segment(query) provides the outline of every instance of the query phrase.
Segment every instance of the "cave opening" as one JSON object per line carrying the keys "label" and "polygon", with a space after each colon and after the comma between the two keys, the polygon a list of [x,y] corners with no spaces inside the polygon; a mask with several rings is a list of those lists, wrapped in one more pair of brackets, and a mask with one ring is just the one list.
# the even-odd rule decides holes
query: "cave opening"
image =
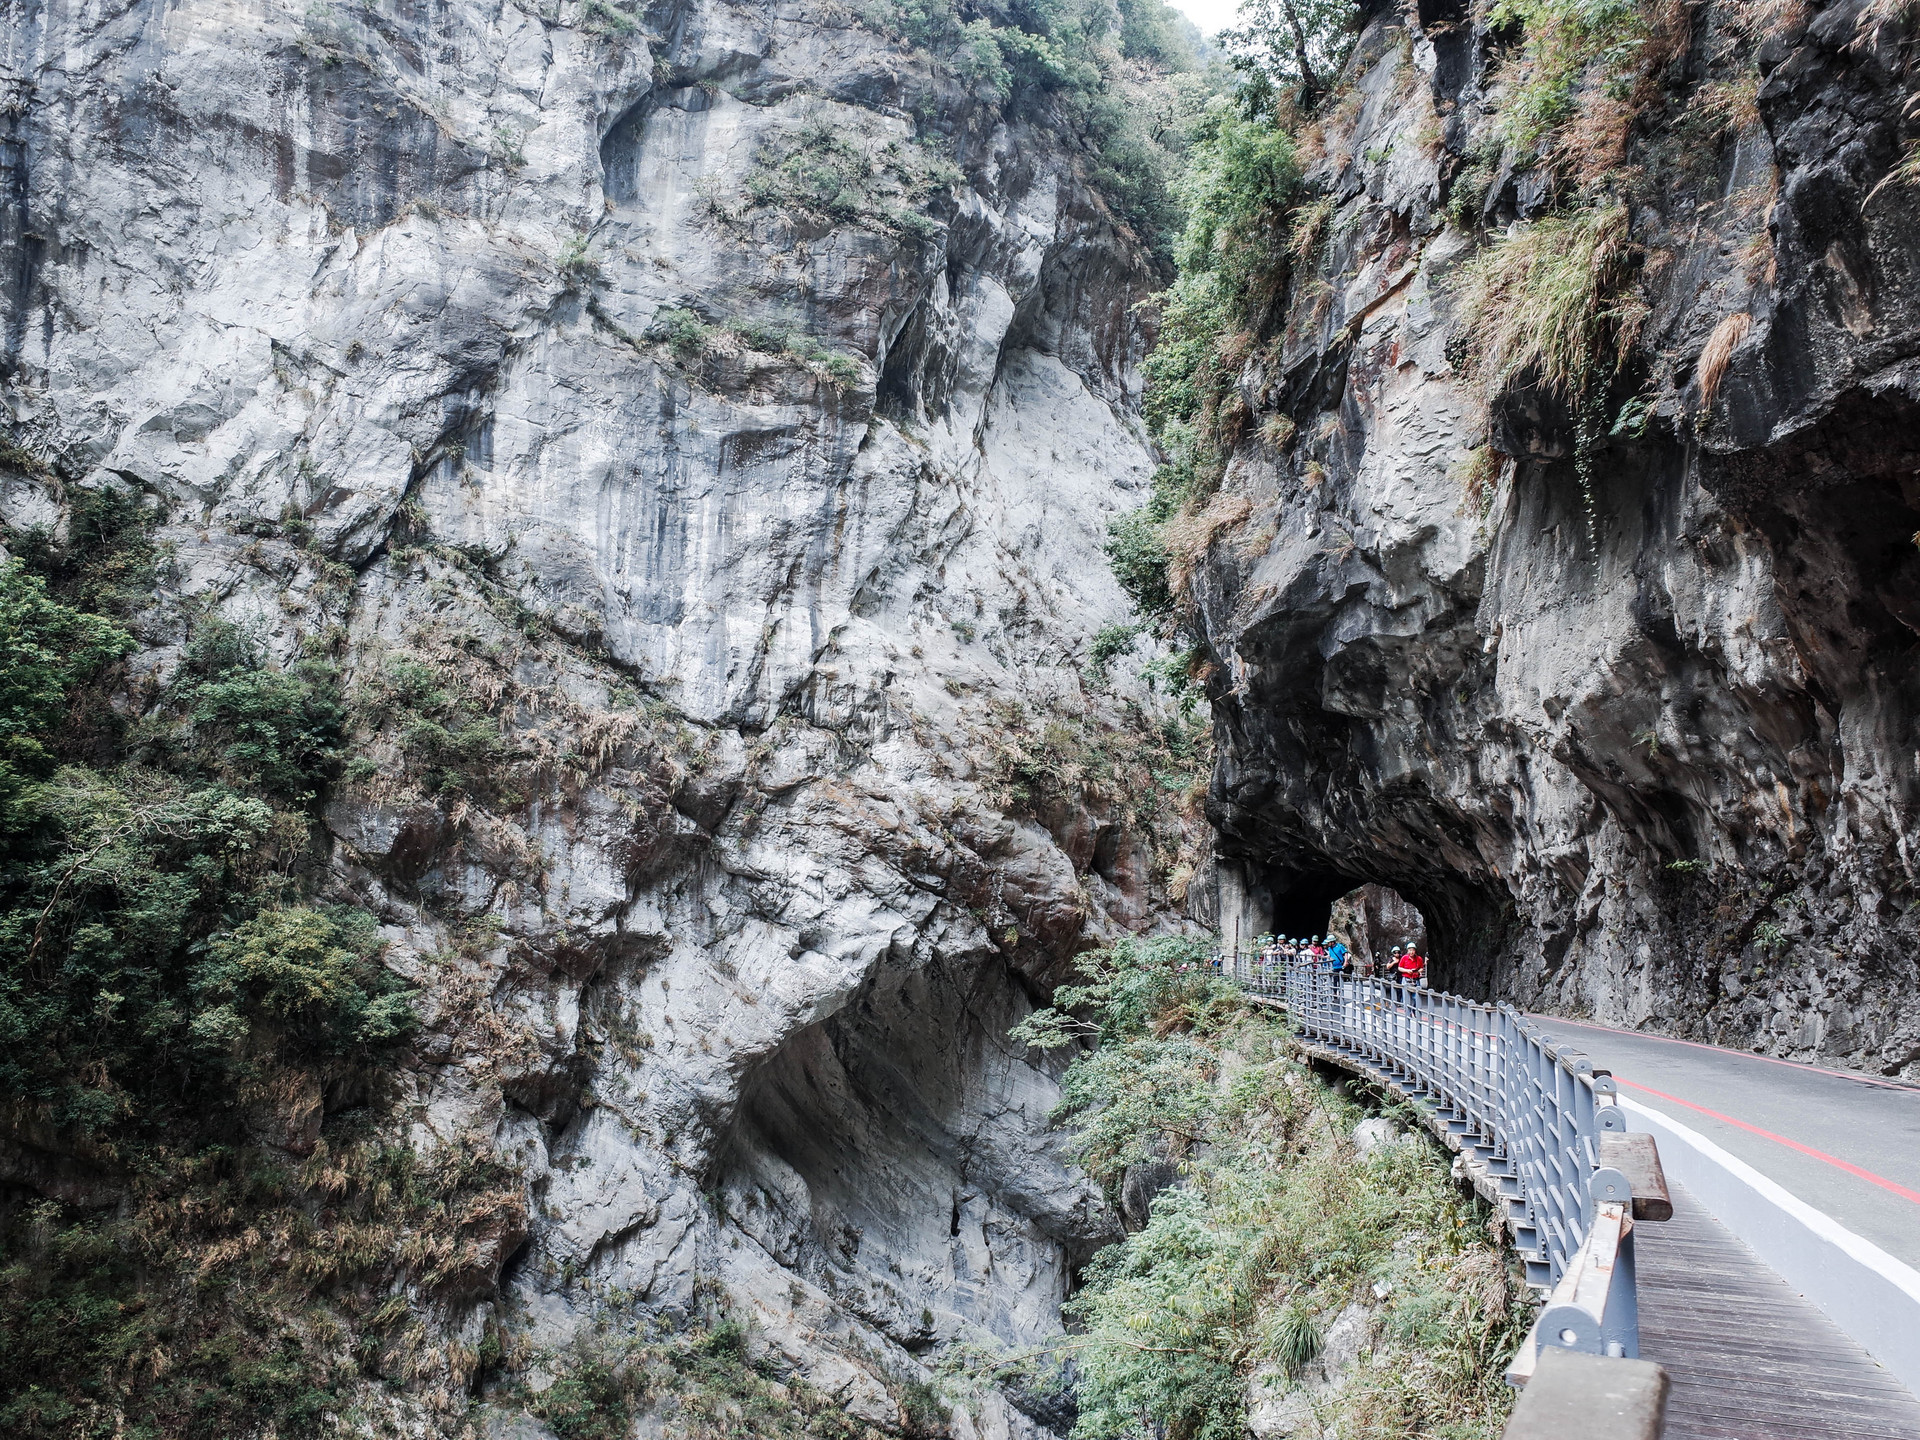
{"label": "cave opening", "polygon": [[1333,903],[1326,933],[1334,933],[1346,941],[1358,966],[1383,972],[1393,955],[1410,943],[1422,956],[1429,953],[1428,926],[1422,909],[1389,886],[1371,883],[1352,889]]}
{"label": "cave opening", "polygon": [[1418,904],[1389,885],[1370,880],[1356,885],[1352,877],[1327,873],[1291,876],[1271,889],[1271,933],[1288,937],[1334,934],[1346,940],[1360,966],[1383,964],[1402,947],[1411,944],[1423,954],[1429,954],[1430,934],[1427,916]]}
{"label": "cave opening", "polygon": [[1297,877],[1273,889],[1271,930],[1275,935],[1293,937],[1326,933],[1334,903],[1354,887],[1351,878],[1326,874]]}

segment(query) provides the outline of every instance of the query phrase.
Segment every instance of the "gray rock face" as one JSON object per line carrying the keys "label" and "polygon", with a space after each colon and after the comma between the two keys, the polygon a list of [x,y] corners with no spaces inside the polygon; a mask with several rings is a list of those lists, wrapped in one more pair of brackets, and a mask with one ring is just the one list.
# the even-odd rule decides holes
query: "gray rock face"
{"label": "gray rock face", "polygon": [[[134,486],[162,506],[171,577],[141,626],[138,674],[164,680],[199,613],[239,622],[279,660],[316,648],[336,657],[361,707],[355,764],[326,811],[333,889],[382,917],[392,964],[420,985],[428,1027],[402,1080],[414,1143],[502,1147],[525,1166],[532,1224],[497,1293],[441,1318],[471,1345],[491,1313],[541,1343],[732,1307],[770,1354],[873,1420],[899,1419],[880,1378],[919,1374],[914,1356],[961,1339],[1022,1345],[1053,1329],[1072,1270],[1118,1223],[1045,1132],[1055,1081],[1004,1037],[1073,953],[1102,937],[1173,922],[1166,884],[1184,821],[1134,826],[1139,800],[1080,778],[1019,804],[1002,759],[1050,713],[1123,744],[1151,695],[1082,690],[1086,641],[1127,608],[1099,553],[1108,515],[1137,505],[1152,463],[1135,417],[1142,338],[1131,307],[1156,281],[1142,248],[1079,177],[1072,147],[1042,124],[1000,125],[919,59],[828,6],[659,5],[633,18],[599,5],[250,6],[199,0],[86,9],[12,4],[0,34],[6,88],[0,332],[13,437],[62,477],[6,476],[9,524],[59,526],[65,486]],[[410,723],[424,685],[492,749],[466,781],[438,783]],[[780,169],[803,152],[864,178],[823,215]],[[1034,1422],[990,1398],[975,1418],[985,1434],[1028,1434]]]}
{"label": "gray rock face", "polygon": [[[1279,358],[1248,367],[1241,391],[1253,414],[1285,408],[1301,425],[1286,453],[1250,438],[1237,448],[1224,490],[1249,516],[1212,546],[1192,589],[1221,673],[1215,700],[1219,760],[1211,800],[1227,865],[1223,923],[1294,933],[1315,928],[1327,902],[1363,880],[1388,884],[1419,905],[1432,927],[1436,984],[1534,1005],[1901,1074],[1920,1064],[1920,995],[1912,839],[1920,812],[1914,649],[1920,592],[1916,250],[1920,190],[1883,180],[1903,147],[1904,39],[1858,27],[1859,6],[1834,2],[1760,48],[1759,124],[1696,147],[1694,176],[1633,215],[1650,318],[1612,395],[1591,465],[1591,522],[1574,459],[1578,418],[1528,387],[1494,397],[1458,373],[1450,347],[1453,282],[1472,243],[1444,214],[1468,151],[1485,137],[1486,36],[1467,23],[1404,37],[1393,19],[1375,20],[1355,61],[1364,103],[1314,173],[1338,202],[1318,279],[1330,287],[1322,313],[1301,316]],[[1484,211],[1496,228],[1539,208],[1537,175],[1496,174]],[[1716,393],[1703,394],[1699,356],[1714,331],[1740,337]],[[1695,30],[1686,75],[1704,75],[1729,19],[1716,11]],[[1476,479],[1470,453],[1491,425],[1499,469]],[[1651,403],[1646,419],[1603,433],[1636,392]]]}

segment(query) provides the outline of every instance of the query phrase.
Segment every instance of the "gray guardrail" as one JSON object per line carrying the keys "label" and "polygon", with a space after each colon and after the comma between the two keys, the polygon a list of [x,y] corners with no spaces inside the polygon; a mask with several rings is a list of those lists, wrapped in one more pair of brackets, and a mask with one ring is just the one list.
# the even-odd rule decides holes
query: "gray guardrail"
{"label": "gray guardrail", "polygon": [[1580,1051],[1556,1044],[1513,1007],[1483,1003],[1395,981],[1347,978],[1316,966],[1256,952],[1221,952],[1213,963],[1244,991],[1284,1007],[1305,1050],[1375,1081],[1416,1105],[1435,1134],[1462,1156],[1466,1173],[1483,1196],[1500,1207],[1533,1286],[1548,1296],[1532,1335],[1506,1374],[1510,1383],[1525,1386],[1544,1346],[1612,1358],[1638,1357],[1638,1320],[1632,1235],[1635,1220],[1667,1220],[1672,1208],[1651,1136],[1628,1133],[1613,1079]]}

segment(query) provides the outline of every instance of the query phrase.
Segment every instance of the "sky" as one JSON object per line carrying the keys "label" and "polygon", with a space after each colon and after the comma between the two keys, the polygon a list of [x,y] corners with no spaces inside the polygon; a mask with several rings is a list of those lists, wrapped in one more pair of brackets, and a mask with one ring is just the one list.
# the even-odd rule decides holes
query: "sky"
{"label": "sky", "polygon": [[1168,0],[1169,4],[1189,17],[1206,35],[1211,36],[1232,23],[1238,8],[1239,0]]}

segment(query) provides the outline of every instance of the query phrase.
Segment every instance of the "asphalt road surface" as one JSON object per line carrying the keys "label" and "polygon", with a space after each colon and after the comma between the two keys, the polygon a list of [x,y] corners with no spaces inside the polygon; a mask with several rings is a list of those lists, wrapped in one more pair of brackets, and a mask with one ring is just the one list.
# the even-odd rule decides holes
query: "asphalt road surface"
{"label": "asphalt road surface", "polygon": [[1907,1264],[1920,1270],[1920,1087],[1637,1032],[1627,1032],[1551,1016],[1530,1016],[1546,1033],[1590,1056],[1596,1068],[1612,1071],[1624,1095],[1701,1133],[1799,1198]]}

